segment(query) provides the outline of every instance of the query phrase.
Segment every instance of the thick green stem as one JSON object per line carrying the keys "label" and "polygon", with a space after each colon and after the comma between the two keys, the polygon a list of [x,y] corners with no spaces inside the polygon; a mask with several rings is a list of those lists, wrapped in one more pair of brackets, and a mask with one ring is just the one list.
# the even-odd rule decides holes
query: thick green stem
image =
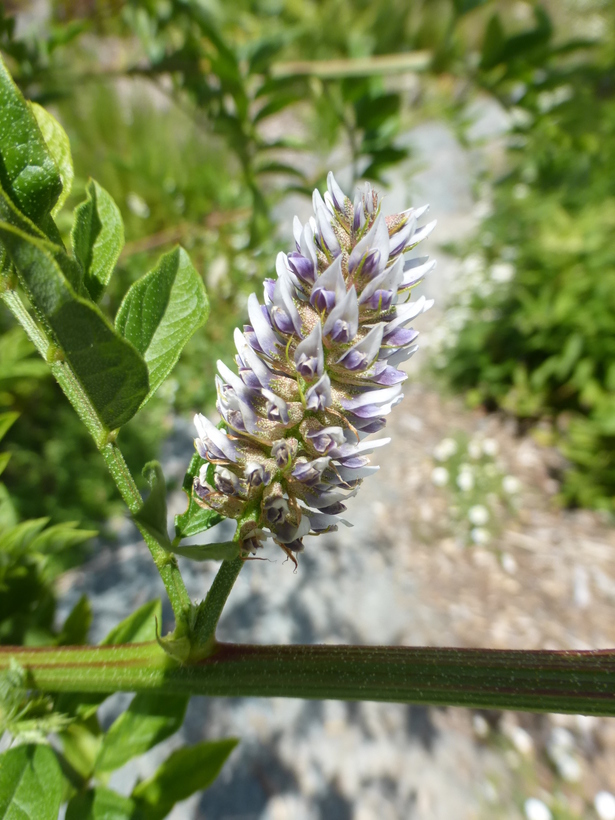
{"label": "thick green stem", "polygon": [[[120,450],[113,440],[113,436],[100,420],[81,384],[69,364],[55,355],[55,347],[34,320],[14,290],[7,290],[2,293],[2,298],[48,365],[53,375],[93,438],[109,469],[123,499],[133,514],[142,506],[141,496]],[[150,551],[164,583],[178,624],[185,624],[191,605],[191,601],[178,568],[176,559],[161,546],[153,536],[137,525]]]}
{"label": "thick green stem", "polygon": [[223,561],[211,587],[204,601],[200,604],[192,640],[193,646],[193,653],[195,657],[203,657],[209,654],[214,646],[216,628],[228,597],[244,563],[244,559],[239,555],[236,559]]}
{"label": "thick green stem", "polygon": [[103,692],[156,690],[161,692],[216,696],[255,696],[318,699],[361,700],[589,714],[615,717],[615,650],[587,651],[517,651],[439,648],[328,646],[262,646],[215,644],[213,654],[197,663],[179,665],[153,643],[119,646],[53,648],[0,647],[0,669],[8,667],[12,657],[29,672],[29,684],[43,691]]}

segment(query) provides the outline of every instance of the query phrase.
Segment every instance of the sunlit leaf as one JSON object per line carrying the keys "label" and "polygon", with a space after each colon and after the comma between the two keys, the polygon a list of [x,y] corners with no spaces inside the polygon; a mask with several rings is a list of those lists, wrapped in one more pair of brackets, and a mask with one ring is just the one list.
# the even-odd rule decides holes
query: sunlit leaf
{"label": "sunlit leaf", "polygon": [[97,786],[84,793],[74,796],[69,803],[66,812],[66,820],[135,820],[136,805],[133,801],[103,786]]}
{"label": "sunlit leaf", "polygon": [[30,106],[40,129],[50,154],[55,162],[60,174],[62,185],[62,191],[51,212],[52,217],[60,211],[71,191],[74,177],[74,170],[69,139],[63,127],[46,109],[36,103],[31,102]]}
{"label": "sunlit leaf", "polygon": [[124,229],[120,211],[113,199],[95,180],[90,179],[86,188],[86,200],[75,209],[71,238],[73,250],[82,267],[84,276],[84,284],[91,298],[95,301],[99,300],[112,274],[124,244]]}
{"label": "sunlit leaf", "polygon": [[0,238],[7,248],[28,295],[41,320],[51,328],[65,358],[70,364],[84,391],[102,423],[111,430],[121,427],[136,413],[148,391],[147,366],[137,351],[117,333],[96,306],[77,295],[56,260],[58,249],[5,223],[0,225]]}
{"label": "sunlit leaf", "polygon": [[209,311],[209,304],[201,277],[194,268],[187,253],[178,247],[162,257],[155,268],[131,286],[119,308],[116,320],[116,328],[142,355],[148,365],[150,389],[145,401],[149,400],[174,367],[184,346],[196,329],[206,321]]}
{"label": "sunlit leaf", "polygon": [[0,157],[0,183],[17,207],[37,224],[50,213],[62,191],[62,182],[59,170],[46,144],[33,112],[12,79],[0,56]]}
{"label": "sunlit leaf", "polygon": [[63,792],[63,777],[55,753],[48,745],[21,745],[12,748],[0,755],[0,820],[57,820]]}
{"label": "sunlit leaf", "polygon": [[89,630],[93,617],[92,607],[86,595],[83,593],[67,617],[63,625],[57,640],[58,645],[77,645],[86,643]]}
{"label": "sunlit leaf", "polygon": [[101,643],[103,645],[110,645],[153,641],[156,637],[156,620],[160,626],[162,619],[162,609],[160,599],[146,603],[113,628]]}
{"label": "sunlit leaf", "polygon": [[94,769],[99,773],[111,771],[120,767],[133,758],[145,753],[151,748],[179,730],[183,722],[188,702],[188,696],[183,696],[155,693],[138,693],[133,699],[128,709],[119,716],[105,734]]}
{"label": "sunlit leaf", "polygon": [[186,799],[195,792],[206,788],[213,783],[231,752],[237,744],[237,739],[227,739],[222,741],[206,742],[184,747],[172,753],[151,778],[140,783],[134,788],[132,796],[138,804],[143,814],[144,820],[162,820],[168,813],[176,802]]}

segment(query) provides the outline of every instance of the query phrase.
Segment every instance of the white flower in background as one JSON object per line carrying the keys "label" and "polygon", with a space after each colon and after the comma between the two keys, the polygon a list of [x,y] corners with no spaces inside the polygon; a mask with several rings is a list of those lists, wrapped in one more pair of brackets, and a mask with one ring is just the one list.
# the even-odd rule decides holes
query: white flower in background
{"label": "white flower in background", "polygon": [[444,486],[448,483],[449,477],[449,471],[444,467],[440,466],[435,468],[432,472],[431,477],[433,484],[440,487]]}
{"label": "white flower in background", "polygon": [[467,256],[461,263],[461,272],[468,277],[483,273],[485,269],[485,262],[483,256],[477,253],[475,253]]}
{"label": "white flower in background", "polygon": [[468,465],[465,465],[465,470],[462,464],[462,468],[461,468],[457,478],[457,485],[462,491],[467,492],[473,489],[475,482],[474,477]]}
{"label": "white flower in background", "polygon": [[515,272],[514,266],[508,262],[499,262],[491,266],[490,273],[491,278],[494,282],[501,283],[507,283],[513,279]]}
{"label": "white flower in background", "polygon": [[489,511],[484,505],[478,504],[471,507],[468,512],[468,518],[471,523],[478,527],[484,526],[489,521]]}
{"label": "white flower in background", "polygon": [[439,461],[446,461],[457,453],[458,449],[457,442],[453,439],[448,437],[441,440],[434,450],[434,457]]}
{"label": "white flower in background", "polygon": [[615,820],[615,795],[607,791],[600,791],[595,795],[594,802],[594,807],[600,820]]}
{"label": "white flower in background", "polygon": [[516,477],[511,475],[508,475],[503,478],[502,485],[503,490],[507,493],[512,495],[520,491],[520,481]]}
{"label": "white flower in background", "polygon": [[491,438],[485,438],[482,443],[482,448],[485,455],[489,457],[495,457],[499,451],[499,444],[495,439]]}
{"label": "white flower in background", "polygon": [[553,816],[547,805],[542,801],[536,798],[529,798],[525,803],[524,807],[527,820],[552,820]]}
{"label": "white flower in background", "polygon": [[524,729],[520,726],[514,725],[507,730],[507,735],[517,751],[524,756],[530,756],[534,750],[534,742],[532,736]]}
{"label": "white flower in background", "polygon": [[148,218],[150,214],[150,210],[148,204],[140,195],[135,192],[129,192],[126,197],[126,203],[128,208],[133,214],[142,219]]}
{"label": "white flower in background", "polygon": [[492,203],[488,200],[480,200],[474,205],[472,213],[475,219],[479,221],[482,221],[490,217],[493,213],[493,207]]}
{"label": "white flower in background", "polygon": [[470,537],[473,543],[479,545],[484,545],[488,544],[491,539],[489,531],[483,527],[474,527],[470,532]]}
{"label": "white flower in background", "polygon": [[528,197],[530,193],[530,189],[529,186],[523,183],[519,183],[514,186],[512,193],[514,198],[518,200],[522,200]]}
{"label": "white flower in background", "polygon": [[477,460],[481,458],[483,454],[481,442],[473,438],[468,445],[468,454],[473,460]]}

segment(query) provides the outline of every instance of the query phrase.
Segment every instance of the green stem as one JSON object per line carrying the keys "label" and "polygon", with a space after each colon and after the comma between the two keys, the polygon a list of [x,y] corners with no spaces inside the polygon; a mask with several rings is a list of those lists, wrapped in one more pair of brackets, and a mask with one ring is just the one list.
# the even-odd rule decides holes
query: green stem
{"label": "green stem", "polygon": [[193,634],[193,654],[195,659],[209,655],[215,646],[215,632],[224,607],[233,586],[244,564],[244,559],[239,555],[236,559],[223,561],[211,587],[204,601],[200,604]]}
{"label": "green stem", "polygon": [[[55,347],[34,320],[14,290],[7,290],[2,293],[2,299],[15,317],[50,368],[51,372],[80,418],[92,436],[108,467],[122,497],[132,514],[136,513],[143,503],[140,494],[124,458],[111,433],[100,420],[81,384],[69,364],[55,356]],[[186,589],[174,556],[166,551],[150,534],[137,524],[163,580],[178,624],[186,622],[191,606],[191,601]]]}
{"label": "green stem", "polygon": [[[176,557],[162,546],[158,542],[148,531],[139,524],[135,522],[148,547],[165,587],[178,625],[186,625],[192,603],[179,569]],[[136,514],[142,505],[142,498],[131,473],[119,448],[115,443],[109,441],[100,451],[118,488],[123,499],[132,514]]]}
{"label": "green stem", "polygon": [[518,651],[442,648],[327,646],[263,646],[215,644],[213,654],[195,664],[180,665],[169,658],[155,642],[121,646],[50,648],[0,647],[0,670],[9,666],[12,657],[29,672],[29,684],[43,691],[104,692],[127,691],[151,691],[218,696],[251,696],[376,701],[573,713],[615,716],[615,650],[585,651]]}

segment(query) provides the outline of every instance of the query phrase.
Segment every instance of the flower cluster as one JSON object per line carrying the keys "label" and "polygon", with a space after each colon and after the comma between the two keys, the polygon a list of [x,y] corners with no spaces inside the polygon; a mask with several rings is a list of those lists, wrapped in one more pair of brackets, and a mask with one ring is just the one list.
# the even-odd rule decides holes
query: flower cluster
{"label": "flower cluster", "polygon": [[404,261],[404,254],[432,232],[435,222],[420,228],[416,224],[428,207],[412,208],[388,218],[382,215],[377,193],[369,185],[350,202],[330,173],[324,199],[317,190],[313,196],[314,215],[305,226],[294,218],[295,251],[277,256],[277,279],[265,279],[263,306],[253,293],[248,300],[249,325],[235,332],[237,374],[218,361],[217,407],[223,421],[218,429],[204,415],[196,415],[196,450],[205,461],[193,487],[201,504],[239,521],[239,536],[245,552],[253,552],[267,532],[289,555],[302,549],[302,536],[334,530],[347,498],[355,493],[363,478],[377,470],[365,455],[390,439],[363,440],[384,427],[385,417],[402,398],[401,386],[407,375],[397,367],[414,353],[417,332],[407,325],[432,304],[423,297],[410,303],[411,290],[435,264],[424,257]]}

